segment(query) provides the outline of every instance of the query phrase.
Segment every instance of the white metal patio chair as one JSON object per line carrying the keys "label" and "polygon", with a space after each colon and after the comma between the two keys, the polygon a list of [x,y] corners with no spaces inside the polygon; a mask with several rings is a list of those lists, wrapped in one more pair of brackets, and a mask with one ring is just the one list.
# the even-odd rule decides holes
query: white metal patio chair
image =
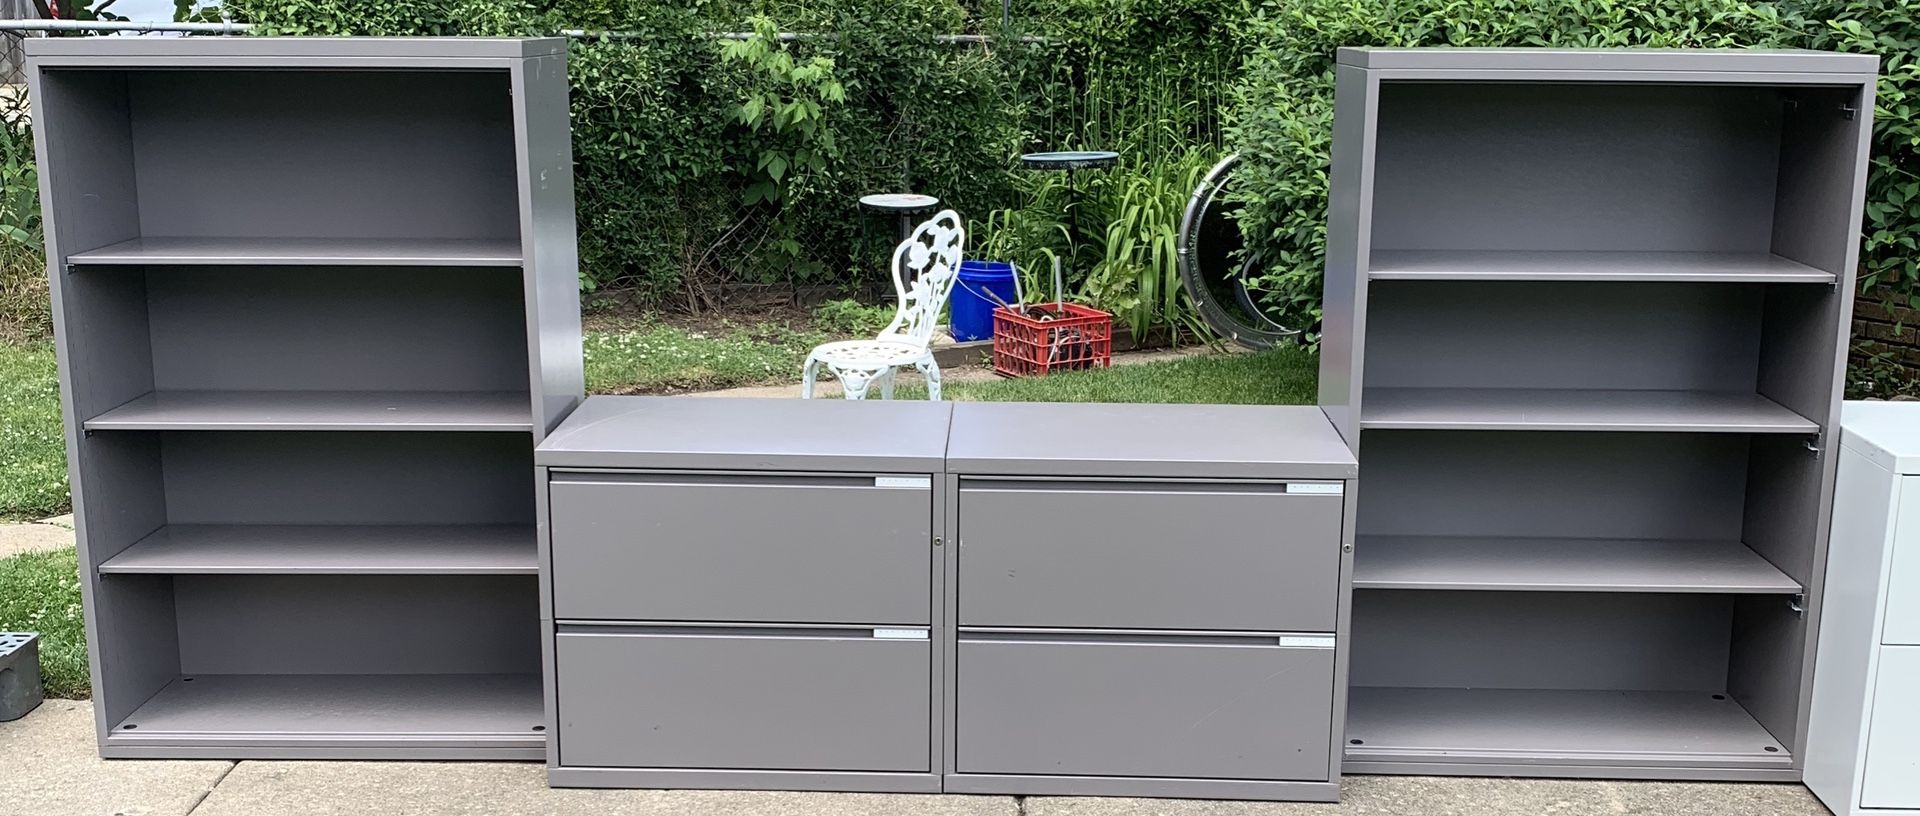
{"label": "white metal patio chair", "polygon": [[896,316],[873,340],[853,340],[825,343],[811,350],[803,371],[802,398],[812,399],[818,369],[825,365],[842,383],[846,399],[865,399],[869,388],[878,382],[883,400],[893,397],[895,372],[900,366],[912,365],[926,377],[929,400],[941,400],[940,371],[931,351],[932,336],[955,282],[965,241],[964,226],[958,214],[949,208],[917,226],[892,254],[891,269],[898,300]]}

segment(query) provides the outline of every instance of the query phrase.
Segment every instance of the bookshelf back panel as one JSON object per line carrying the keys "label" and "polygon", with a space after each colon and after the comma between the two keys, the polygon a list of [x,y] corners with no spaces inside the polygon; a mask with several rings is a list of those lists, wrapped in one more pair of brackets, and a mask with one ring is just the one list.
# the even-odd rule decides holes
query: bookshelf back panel
{"label": "bookshelf back panel", "polygon": [[532,576],[191,576],[172,577],[179,631],[180,671],[186,674],[416,674],[527,673],[539,671],[537,586]]}
{"label": "bookshelf back panel", "polygon": [[141,236],[436,238],[516,238],[519,234],[518,193],[511,97],[507,71],[353,71],[285,70],[171,71],[126,71],[125,78]]}
{"label": "bookshelf back panel", "polygon": [[160,432],[168,523],[179,524],[533,524],[535,516],[531,486],[532,452],[528,435],[515,433],[298,432],[215,432]]}
{"label": "bookshelf back panel", "polygon": [[1476,592],[1470,591],[1359,591],[1354,598],[1351,681],[1353,685],[1434,688],[1560,689],[1721,692],[1726,689],[1734,598],[1712,595]]}
{"label": "bookshelf back panel", "polygon": [[1758,376],[1764,292],[1762,285],[1689,283],[1390,281],[1370,284],[1363,387],[1690,390],[1754,393]]}
{"label": "bookshelf back panel", "polygon": [[1373,249],[1484,250],[1765,251],[1770,244],[1781,133],[1781,100],[1776,90],[1762,87],[1429,83],[1388,83],[1380,86],[1372,238]]}
{"label": "bookshelf back panel", "polygon": [[1359,535],[1404,535],[1737,540],[1742,532],[1749,440],[1740,434],[1509,432],[1490,431],[1366,431],[1360,464],[1368,484],[1359,494]]}
{"label": "bookshelf back panel", "polygon": [[[159,390],[303,390],[526,391],[529,387],[528,346],[523,288],[519,270],[511,268],[255,267],[150,267],[145,273],[154,385]],[[90,276],[140,275],[139,271],[98,268],[80,272]]]}

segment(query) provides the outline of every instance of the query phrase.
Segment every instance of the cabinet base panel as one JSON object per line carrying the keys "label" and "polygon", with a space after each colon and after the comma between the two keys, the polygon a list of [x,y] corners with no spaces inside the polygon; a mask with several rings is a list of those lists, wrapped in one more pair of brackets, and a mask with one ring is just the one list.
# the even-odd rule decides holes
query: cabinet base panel
{"label": "cabinet base panel", "polygon": [[1191,798],[1315,802],[1335,803],[1340,799],[1339,782],[1122,777],[967,774],[949,774],[945,782],[945,792],[970,794]]}
{"label": "cabinet base panel", "polygon": [[523,746],[430,746],[408,747],[359,746],[347,744],[312,745],[211,745],[147,743],[134,745],[116,744],[112,739],[98,751],[103,759],[314,760],[401,761],[538,761],[546,757],[544,741],[535,741]]}
{"label": "cabinet base panel", "polygon": [[888,773],[764,770],[577,767],[549,767],[548,785],[557,788],[648,789],[698,789],[894,793],[941,793],[941,781],[939,775],[928,773]]}
{"label": "cabinet base panel", "polygon": [[1798,783],[1802,781],[1802,770],[1790,768],[1766,769],[1551,765],[1535,764],[1447,763],[1443,762],[1360,760],[1348,758],[1342,765],[1343,775],[1405,775],[1593,779],[1669,781]]}

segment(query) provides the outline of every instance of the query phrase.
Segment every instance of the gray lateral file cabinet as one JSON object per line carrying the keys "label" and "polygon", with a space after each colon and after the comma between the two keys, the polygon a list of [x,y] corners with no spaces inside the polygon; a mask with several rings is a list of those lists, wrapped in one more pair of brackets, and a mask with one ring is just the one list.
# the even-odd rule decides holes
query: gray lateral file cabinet
{"label": "gray lateral file cabinet", "polygon": [[1833,527],[1813,693],[1806,785],[1839,816],[1920,816],[1920,402],[1850,402],[1845,405]]}
{"label": "gray lateral file cabinet", "polygon": [[616,397],[589,398],[537,451],[543,516],[543,645],[548,654],[549,780],[555,786],[802,789],[932,793],[941,789],[937,630],[941,620],[944,493],[934,488],[943,472],[950,403]]}
{"label": "gray lateral file cabinet", "polygon": [[1874,56],[1785,51],[1470,49],[1343,49],[1339,52],[1319,402],[1358,454],[1367,484],[1358,501],[1346,772],[1794,781],[1801,778],[1837,448],[1839,411],[1877,68]]}
{"label": "gray lateral file cabinet", "polygon": [[39,38],[27,44],[72,486],[101,753],[106,757],[528,759],[544,756],[532,448],[583,397],[564,40],[265,38]]}
{"label": "gray lateral file cabinet", "polygon": [[946,791],[967,793],[1157,796],[1338,801],[1344,697],[1354,458],[1319,409],[1311,407],[959,403],[955,407],[947,459],[946,578]]}

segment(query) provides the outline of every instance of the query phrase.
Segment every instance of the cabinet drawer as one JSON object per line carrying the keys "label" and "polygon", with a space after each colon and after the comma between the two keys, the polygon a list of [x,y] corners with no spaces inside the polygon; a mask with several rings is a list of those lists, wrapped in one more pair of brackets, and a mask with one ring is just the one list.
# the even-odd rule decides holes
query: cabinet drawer
{"label": "cabinet drawer", "polygon": [[1897,494],[1899,503],[1895,518],[1894,541],[1882,642],[1886,644],[1920,646],[1920,476],[1901,477]]}
{"label": "cabinet drawer", "polygon": [[1861,807],[1920,809],[1920,647],[1890,646],[1881,648],[1873,689],[1867,751],[1861,797]]}
{"label": "cabinet drawer", "polygon": [[1328,779],[1334,649],[1281,647],[1274,637],[1196,636],[1130,640],[1136,636],[961,633],[956,662],[955,767],[959,773],[1172,777],[1323,781]]}
{"label": "cabinet drawer", "polygon": [[601,632],[564,631],[557,636],[556,661],[560,763],[572,767],[611,767],[931,772],[930,641],[878,638],[871,630],[733,629],[711,634],[688,629],[638,628]]}
{"label": "cabinet drawer", "polygon": [[981,480],[964,482],[959,500],[959,621],[962,625],[1163,629],[1332,631],[1335,627],[1344,497],[1337,494],[1288,493],[1285,485],[1062,483]]}
{"label": "cabinet drawer", "polygon": [[[554,612],[558,619],[881,624],[928,624],[931,604],[931,481],[926,478],[811,476],[722,476],[559,473],[550,482]],[[903,482],[911,487],[875,486]]]}

